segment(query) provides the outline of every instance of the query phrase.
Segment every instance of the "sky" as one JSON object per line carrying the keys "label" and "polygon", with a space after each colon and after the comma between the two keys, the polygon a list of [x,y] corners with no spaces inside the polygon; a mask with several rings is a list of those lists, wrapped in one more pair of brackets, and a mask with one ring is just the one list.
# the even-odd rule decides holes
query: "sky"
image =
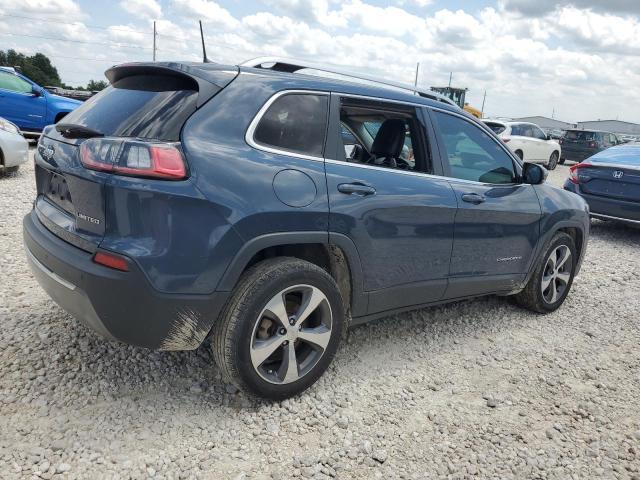
{"label": "sky", "polygon": [[103,72],[113,64],[153,60],[153,21],[157,27],[157,60],[202,60],[198,20],[203,21],[208,57],[217,62],[235,64],[257,56],[283,56],[341,65],[346,68],[411,84],[414,80],[416,64],[420,62],[419,86],[447,85],[451,73],[453,86],[468,87],[467,102],[480,109],[486,91],[485,115],[496,117],[547,116],[570,122],[598,119],[616,119],[640,123],[640,0],[448,0],[187,0],[0,0],[0,50],[11,48],[29,55],[39,51],[51,57],[65,84],[84,85],[91,79],[104,79]]}

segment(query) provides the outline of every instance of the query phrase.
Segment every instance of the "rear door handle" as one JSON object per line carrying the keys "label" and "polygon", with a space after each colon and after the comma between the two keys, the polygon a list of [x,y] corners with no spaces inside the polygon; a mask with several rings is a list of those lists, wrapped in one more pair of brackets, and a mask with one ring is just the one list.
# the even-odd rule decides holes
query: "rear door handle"
{"label": "rear door handle", "polygon": [[373,186],[358,182],[353,183],[344,183],[337,186],[338,191],[345,194],[364,196],[372,195],[377,192]]}
{"label": "rear door handle", "polygon": [[462,200],[468,203],[477,204],[483,203],[485,201],[485,197],[482,195],[475,193],[467,193],[462,195]]}

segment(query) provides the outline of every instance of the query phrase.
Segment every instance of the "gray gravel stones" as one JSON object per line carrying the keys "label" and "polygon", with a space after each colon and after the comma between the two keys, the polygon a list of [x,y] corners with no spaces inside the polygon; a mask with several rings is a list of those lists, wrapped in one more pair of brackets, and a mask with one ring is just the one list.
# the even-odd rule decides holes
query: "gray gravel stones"
{"label": "gray gravel stones", "polygon": [[[153,352],[102,340],[58,308],[36,284],[27,268],[22,247],[21,222],[34,197],[33,166],[27,166],[14,176],[0,179],[0,351],[0,478],[43,478],[288,479],[292,478],[345,479],[501,478],[582,479],[591,478],[640,479],[640,348],[640,230],[594,221],[587,259],[566,303],[559,311],[545,317],[525,312],[503,298],[486,298],[404,314],[352,329],[327,373],[305,395],[279,403],[255,403],[223,382],[206,346],[194,352]],[[551,181],[559,183],[568,175],[566,166],[551,173]]]}

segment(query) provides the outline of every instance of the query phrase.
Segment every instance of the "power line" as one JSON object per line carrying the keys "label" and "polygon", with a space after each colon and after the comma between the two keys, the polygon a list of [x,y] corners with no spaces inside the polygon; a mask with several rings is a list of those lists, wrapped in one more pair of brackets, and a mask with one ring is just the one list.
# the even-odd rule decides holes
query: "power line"
{"label": "power line", "polygon": [[[154,35],[153,33],[129,28],[122,28],[110,26],[109,27],[105,26],[91,25],[85,24],[81,22],[66,22],[55,19],[50,19],[12,14],[4,14],[0,13],[0,17],[8,17],[26,19],[32,20],[45,23],[61,24],[66,25],[83,26],[89,29],[98,29],[108,31],[120,31],[128,33],[137,33],[145,35]],[[180,37],[159,33],[156,34],[159,36],[181,40],[184,40]]]}
{"label": "power line", "polygon": [[129,44],[111,43],[97,42],[77,40],[54,37],[24,34],[18,34],[6,32],[4,33],[0,33],[0,35],[5,35],[25,37],[36,38],[67,42],[72,43],[89,44],[122,48],[127,48],[149,50],[153,50],[149,47],[144,47],[136,45]]}
{"label": "power line", "polygon": [[138,60],[134,59],[120,59],[116,60],[112,59],[101,59],[85,57],[65,56],[64,55],[50,54],[46,54],[47,57],[60,58],[89,61],[100,62],[113,63],[113,64],[129,62],[134,61],[139,61],[143,62],[147,59],[142,59]]}

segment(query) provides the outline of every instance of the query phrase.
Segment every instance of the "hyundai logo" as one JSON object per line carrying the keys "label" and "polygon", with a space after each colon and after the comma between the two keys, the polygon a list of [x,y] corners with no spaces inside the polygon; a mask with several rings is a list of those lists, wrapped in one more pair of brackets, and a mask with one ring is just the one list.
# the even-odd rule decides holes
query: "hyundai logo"
{"label": "hyundai logo", "polygon": [[623,177],[624,173],[625,172],[621,171],[618,170],[613,172],[613,176],[615,179],[619,179]]}

